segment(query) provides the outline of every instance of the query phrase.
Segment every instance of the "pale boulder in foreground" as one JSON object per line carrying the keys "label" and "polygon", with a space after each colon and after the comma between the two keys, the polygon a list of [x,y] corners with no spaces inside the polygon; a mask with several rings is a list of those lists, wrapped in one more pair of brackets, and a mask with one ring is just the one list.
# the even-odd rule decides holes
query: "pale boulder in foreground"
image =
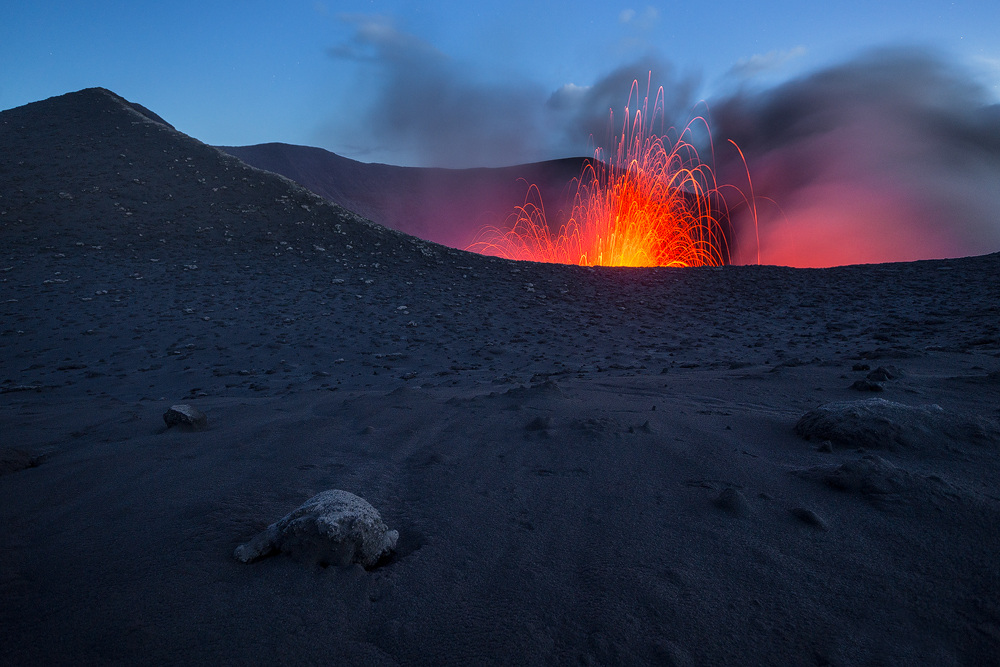
{"label": "pale boulder in foreground", "polygon": [[347,565],[358,563],[365,567],[371,567],[395,548],[399,535],[397,531],[388,529],[375,508],[362,498],[344,490],[329,490],[318,494],[235,550],[234,557],[243,562],[249,562],[277,551],[287,553],[293,557],[323,565]]}

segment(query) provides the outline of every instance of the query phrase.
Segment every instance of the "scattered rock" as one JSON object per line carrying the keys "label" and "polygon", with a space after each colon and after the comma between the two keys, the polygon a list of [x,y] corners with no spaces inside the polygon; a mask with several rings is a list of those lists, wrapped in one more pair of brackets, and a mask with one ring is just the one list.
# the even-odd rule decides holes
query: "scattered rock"
{"label": "scattered rock", "polygon": [[551,418],[547,416],[537,416],[527,424],[525,428],[529,431],[536,431],[548,429],[551,427]]}
{"label": "scattered rock", "polygon": [[831,440],[825,440],[818,446],[816,451],[823,453],[833,453],[833,448]]}
{"label": "scattered rock", "polygon": [[335,489],[318,494],[235,550],[234,558],[246,563],[279,551],[296,559],[326,567],[330,565],[345,566],[357,563],[369,569],[395,548],[400,534],[394,530],[388,530],[376,509],[363,499],[349,492]]}
{"label": "scattered rock", "polygon": [[859,391],[865,391],[880,392],[884,390],[884,387],[878,383],[865,379],[855,381],[851,386],[852,389]]}
{"label": "scattered rock", "polygon": [[46,457],[46,453],[35,453],[19,448],[2,448],[0,451],[0,475],[16,472],[29,468],[36,467],[42,463]]}
{"label": "scattered rock", "polygon": [[838,465],[820,466],[792,472],[798,477],[819,482],[835,490],[858,495],[883,510],[902,504],[940,504],[936,501],[957,499],[960,493],[937,475],[923,476],[911,473],[875,455],[865,455],[859,459]]}
{"label": "scattered rock", "polygon": [[834,446],[853,449],[862,448],[894,451],[898,449],[941,449],[961,444],[992,444],[1000,442],[1000,428],[985,418],[964,416],[946,411],[937,405],[910,406],[877,398],[831,403],[806,413],[795,426],[795,432],[804,439],[829,440]]}
{"label": "scattered rock", "polygon": [[737,516],[745,516],[750,513],[750,506],[744,495],[736,489],[729,487],[723,490],[716,498],[713,503],[716,507]]}
{"label": "scattered rock", "polygon": [[78,363],[74,364],[70,364],[57,367],[57,371],[64,371],[85,369],[87,368],[87,364]]}
{"label": "scattered rock", "polygon": [[527,401],[540,398],[561,398],[564,396],[563,392],[557,384],[551,380],[546,380],[545,382],[527,387],[523,386],[510,389],[503,393],[506,398],[521,401]]}
{"label": "scattered rock", "polygon": [[866,371],[870,370],[870,366],[867,364],[855,363],[852,367],[852,371]]}
{"label": "scattered rock", "polygon": [[866,376],[868,380],[875,382],[884,382],[884,381],[897,379],[906,375],[899,369],[891,364],[886,366],[880,366]]}
{"label": "scattered rock", "polygon": [[0,388],[0,394],[28,391],[41,391],[43,387],[39,385],[11,385]]}
{"label": "scattered rock", "polygon": [[632,425],[628,426],[627,431],[629,434],[642,433],[652,433],[654,432],[647,419],[643,424],[636,426]]}
{"label": "scattered rock", "polygon": [[199,430],[204,429],[207,425],[207,416],[196,407],[186,404],[179,404],[170,407],[164,414],[163,418],[168,428],[176,426],[188,427],[195,430]]}
{"label": "scattered rock", "polygon": [[817,514],[811,510],[803,508],[794,508],[790,510],[791,514],[804,523],[813,527],[823,530],[827,530],[827,523]]}

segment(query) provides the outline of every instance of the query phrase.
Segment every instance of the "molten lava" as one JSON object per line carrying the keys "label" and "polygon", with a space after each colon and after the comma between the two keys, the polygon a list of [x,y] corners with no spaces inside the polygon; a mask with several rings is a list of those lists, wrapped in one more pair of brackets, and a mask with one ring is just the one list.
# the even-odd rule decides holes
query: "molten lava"
{"label": "molten lava", "polygon": [[[537,186],[530,186],[526,200],[509,219],[509,228],[484,227],[467,250],[510,259],[584,265],[647,267],[652,266],[721,266],[731,261],[726,226],[730,217],[711,168],[701,160],[696,147],[687,140],[694,122],[708,123],[700,117],[693,120],[675,137],[653,133],[652,126],[658,117],[663,125],[663,88],[658,89],[652,116],[648,115],[648,91],[641,108],[631,112],[626,105],[624,124],[614,152],[606,157],[600,147],[575,181],[576,189],[570,219],[554,233],[547,219]],[[638,82],[634,82],[629,97],[630,104],[634,90],[638,102]]]}

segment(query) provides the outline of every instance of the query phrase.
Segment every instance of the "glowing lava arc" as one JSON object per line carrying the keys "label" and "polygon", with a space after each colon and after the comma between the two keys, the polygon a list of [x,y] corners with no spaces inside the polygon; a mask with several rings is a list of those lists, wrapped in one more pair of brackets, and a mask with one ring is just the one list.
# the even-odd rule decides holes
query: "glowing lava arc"
{"label": "glowing lava arc", "polygon": [[[651,118],[648,114],[648,90],[641,109],[630,112],[626,105],[623,129],[614,153],[606,159],[599,147],[576,181],[577,188],[570,219],[555,233],[551,232],[537,186],[530,186],[525,203],[512,214],[513,224],[507,229],[484,227],[467,250],[510,259],[594,266],[720,266],[730,262],[729,238],[723,225],[728,225],[729,212],[710,167],[702,162],[695,146],[684,139],[697,121],[709,126],[703,117],[694,118],[676,138],[654,134],[651,127],[657,115],[663,123],[663,88],[658,89]],[[638,98],[638,83],[634,81],[628,99]]]}

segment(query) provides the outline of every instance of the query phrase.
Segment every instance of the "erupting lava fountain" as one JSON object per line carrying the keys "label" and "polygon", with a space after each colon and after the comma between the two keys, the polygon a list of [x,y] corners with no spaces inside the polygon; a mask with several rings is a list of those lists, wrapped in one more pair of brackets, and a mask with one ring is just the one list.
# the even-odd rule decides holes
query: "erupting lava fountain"
{"label": "erupting lava fountain", "polygon": [[[695,117],[678,135],[672,126],[666,134],[653,134],[652,127],[658,116],[661,128],[664,120],[664,96],[662,87],[658,89],[651,116],[648,112],[648,91],[641,107],[632,112],[626,105],[624,124],[614,153],[606,157],[602,148],[596,148],[594,159],[586,164],[577,182],[571,217],[555,234],[550,228],[537,186],[530,185],[525,203],[508,218],[509,228],[484,227],[467,250],[510,259],[592,266],[719,266],[730,263],[730,212],[710,167],[703,163],[695,146],[687,140],[693,124],[700,121],[711,134],[705,118]],[[736,186],[730,186],[750,208],[757,223],[752,187],[749,199]],[[638,81],[633,81],[628,100],[638,99]]]}

